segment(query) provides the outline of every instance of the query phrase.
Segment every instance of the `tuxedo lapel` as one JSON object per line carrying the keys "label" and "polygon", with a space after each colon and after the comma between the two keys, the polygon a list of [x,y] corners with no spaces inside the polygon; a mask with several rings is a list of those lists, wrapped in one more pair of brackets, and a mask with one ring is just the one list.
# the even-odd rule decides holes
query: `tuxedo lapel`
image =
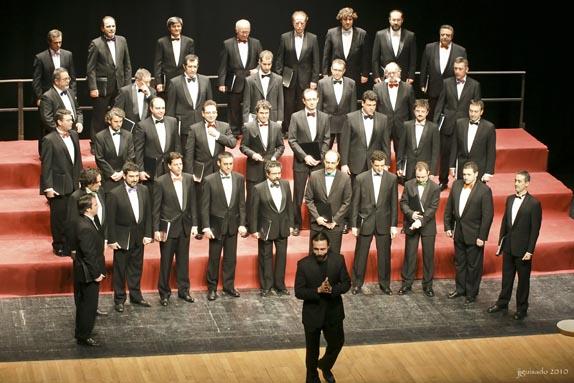
{"label": "tuxedo lapel", "polygon": [[[399,45],[395,58],[399,56],[400,55],[402,51],[404,46],[404,42],[406,35],[403,30],[401,30],[401,34],[400,38]],[[408,69],[406,68],[402,69],[404,70]]]}
{"label": "tuxedo lapel", "polygon": [[[137,97],[137,87],[134,83],[134,85],[132,85],[130,94],[132,102],[132,111],[134,115],[139,116],[139,107]],[[140,120],[144,119],[144,114],[143,112],[141,117],[140,115]],[[145,105],[143,109],[145,110]]]}
{"label": "tuxedo lapel", "polygon": [[[192,97],[187,86],[187,79],[184,74],[183,76],[182,74],[182,84],[183,90],[187,103],[194,109],[195,109],[195,105],[193,103]],[[198,99],[199,97],[199,80],[196,74],[196,81],[198,81]]]}
{"label": "tuxedo lapel", "polygon": [[[266,98],[267,95],[264,92],[263,87],[261,82],[261,78],[259,72],[258,72],[255,77],[255,83],[257,88],[261,94],[266,100],[267,96]],[[268,94],[271,87],[271,78],[269,78],[268,89]]]}

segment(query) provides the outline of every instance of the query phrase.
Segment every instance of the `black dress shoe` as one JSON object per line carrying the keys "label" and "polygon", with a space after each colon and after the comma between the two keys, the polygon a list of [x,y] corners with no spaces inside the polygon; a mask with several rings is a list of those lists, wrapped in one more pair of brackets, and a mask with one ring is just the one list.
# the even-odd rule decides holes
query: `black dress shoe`
{"label": "black dress shoe", "polygon": [[466,297],[464,303],[468,305],[469,304],[471,304],[475,302],[476,300],[476,298],[474,297]]}
{"label": "black dress shoe", "polygon": [[101,345],[96,340],[90,337],[89,338],[83,339],[77,339],[77,344],[79,345],[91,347],[98,347]]}
{"label": "black dress shoe", "polygon": [[459,293],[459,292],[455,290],[455,291],[450,292],[448,295],[448,299],[452,299],[463,296],[464,295],[463,293]]}
{"label": "black dress shoe", "polygon": [[362,291],[361,287],[353,287],[351,291],[352,294],[354,295],[361,294],[362,292]]}
{"label": "black dress shoe", "polygon": [[129,302],[132,304],[141,306],[146,307],[151,307],[151,304],[144,299],[137,301],[134,300]]}
{"label": "black dress shoe", "polygon": [[349,233],[350,229],[347,225],[344,225],[342,232],[344,234],[345,234]]}
{"label": "black dress shoe", "polygon": [[223,290],[223,291],[225,294],[230,296],[236,298],[240,297],[240,292],[238,290],[234,289],[232,290]]}
{"label": "black dress shoe", "polygon": [[184,295],[178,295],[178,298],[190,303],[194,303],[195,301],[195,299],[193,297],[188,294]]}
{"label": "black dress shoe", "polygon": [[387,295],[391,295],[393,294],[391,289],[387,287],[379,286],[383,293],[383,294]]}
{"label": "black dress shoe", "polygon": [[273,293],[271,289],[266,289],[268,290],[262,289],[260,292],[260,296],[264,297],[268,297],[272,295],[273,295]]}
{"label": "black dress shoe", "polygon": [[487,313],[495,313],[501,311],[507,311],[508,309],[507,307],[498,305],[499,304],[494,304],[487,309]]}
{"label": "black dress shoe", "polygon": [[299,236],[300,233],[300,229],[298,228],[294,228],[293,231],[292,235],[295,236]]}
{"label": "black dress shoe", "polygon": [[276,289],[276,293],[278,296],[285,295],[287,296],[290,295],[290,294],[289,290],[285,289]]}
{"label": "black dress shoe", "polygon": [[412,288],[410,287],[401,287],[398,292],[398,295],[404,295],[409,293],[412,292]]}
{"label": "black dress shoe", "polygon": [[527,316],[527,312],[518,311],[513,315],[513,319],[516,320],[522,320]]}
{"label": "black dress shoe", "polygon": [[334,376],[330,370],[322,369],[321,369],[323,377],[327,383],[336,383],[335,377]]}
{"label": "black dress shoe", "polygon": [[115,311],[119,312],[120,313],[124,312],[124,305],[123,303],[119,303],[114,306]]}
{"label": "black dress shoe", "polygon": [[217,299],[217,294],[215,290],[209,290],[208,293],[207,298],[209,301],[213,301]]}
{"label": "black dress shoe", "polygon": [[99,316],[107,316],[108,314],[108,312],[102,309],[97,308],[96,315]]}
{"label": "black dress shoe", "polygon": [[164,306],[165,307],[169,305],[169,298],[165,297],[166,298],[160,298],[160,302],[161,306]]}
{"label": "black dress shoe", "polygon": [[423,288],[423,293],[428,297],[434,297],[435,295],[435,294],[432,288],[425,288],[424,290]]}

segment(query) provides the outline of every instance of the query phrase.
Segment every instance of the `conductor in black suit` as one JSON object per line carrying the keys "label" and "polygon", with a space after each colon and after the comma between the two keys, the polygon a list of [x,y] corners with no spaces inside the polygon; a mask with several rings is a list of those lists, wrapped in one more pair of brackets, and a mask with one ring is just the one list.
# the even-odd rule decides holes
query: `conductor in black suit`
{"label": "conductor in black suit", "polygon": [[135,80],[133,84],[129,84],[121,88],[115,100],[114,106],[122,109],[125,113],[125,117],[129,120],[131,129],[134,129],[130,122],[137,123],[146,119],[149,115],[149,101],[156,96],[156,91],[150,86],[151,82],[151,74],[147,69],[139,68],[134,75]]}
{"label": "conductor in black suit", "polygon": [[123,179],[123,173],[122,168],[127,161],[135,162],[135,153],[132,135],[127,129],[121,129],[125,115],[123,110],[115,107],[106,113],[105,118],[108,128],[98,133],[95,138],[95,158],[96,164],[102,174],[103,188],[106,193],[115,187],[121,184]]}
{"label": "conductor in black suit", "polygon": [[353,294],[358,294],[362,292],[370,246],[374,235],[376,242],[379,286],[385,295],[393,295],[390,288],[391,260],[391,241],[397,236],[398,205],[397,177],[385,170],[387,158],[383,152],[376,150],[371,156],[371,169],[364,172],[357,176],[353,188],[353,194],[351,212],[351,229],[353,234],[357,239],[355,250],[355,256],[353,268]]}
{"label": "conductor in black suit", "polygon": [[454,76],[454,62],[455,58],[460,57],[467,58],[467,54],[465,48],[452,42],[454,34],[454,28],[449,25],[442,25],[439,30],[440,39],[439,42],[428,43],[425,47],[422,57],[420,71],[420,85],[422,92],[428,96],[430,108],[429,118],[433,119],[435,112],[435,107],[443,87],[443,80]]}
{"label": "conductor in black suit", "polygon": [[232,131],[236,137],[240,135],[243,125],[242,110],[241,103],[243,99],[243,93],[246,79],[249,75],[257,73],[257,68],[259,56],[262,50],[260,40],[250,37],[250,24],[248,20],[242,19],[236,22],[235,29],[236,35],[224,41],[220,59],[220,64],[218,72],[218,91],[229,94],[228,103],[228,121]]}
{"label": "conductor in black suit", "polygon": [[434,252],[436,233],[436,222],[435,215],[439,205],[440,195],[440,187],[429,179],[430,170],[428,164],[424,162],[417,162],[415,168],[416,178],[409,180],[405,183],[400,202],[401,209],[404,214],[405,247],[404,260],[402,272],[402,285],[398,292],[399,296],[411,292],[416,272],[418,244],[420,239],[422,244],[423,276],[422,286],[424,294],[429,297],[433,297]]}
{"label": "conductor in black suit", "polygon": [[[292,115],[288,133],[288,141],[294,155],[293,163],[294,185],[294,197],[293,201],[295,210],[295,225],[293,229],[293,235],[298,236],[302,221],[301,207],[304,195],[306,182],[311,172],[321,167],[325,152],[328,150],[330,135],[329,116],[325,113],[317,110],[318,98],[318,94],[316,90],[310,89],[306,89],[303,95],[303,101],[305,108],[297,112]],[[310,144],[316,145],[314,154],[308,148],[306,152],[301,146]]]}
{"label": "conductor in black suit", "polygon": [[284,92],[284,110],[283,131],[286,132],[290,126],[290,119],[293,113],[303,108],[303,93],[307,88],[316,89],[320,73],[320,56],[318,43],[316,35],[305,31],[308,18],[307,14],[302,11],[295,11],[291,17],[294,30],[282,34],[275,61],[275,70],[278,74],[283,76]]}
{"label": "conductor in black suit", "polygon": [[514,177],[515,194],[507,197],[504,214],[501,223],[497,255],[503,254],[502,287],[497,302],[486,311],[490,313],[508,309],[508,304],[511,298],[515,276],[518,273],[518,284],[516,294],[516,304],[517,310],[513,316],[514,320],[523,320],[527,315],[532,259],[539,234],[542,221],[542,209],[539,200],[527,192],[530,182],[530,174],[526,171],[518,171]]}
{"label": "conductor in black suit", "polygon": [[50,208],[50,225],[52,237],[52,245],[54,254],[60,256],[68,255],[69,249],[66,243],[65,235],[68,199],[72,192],[79,188],[79,176],[83,167],[78,134],[72,130],[73,120],[71,111],[64,109],[58,109],[55,115],[57,128],[42,139],[41,152],[41,167],[40,194],[44,194],[48,200]]}
{"label": "conductor in black suit", "polygon": [[91,136],[92,140],[99,131],[105,129],[104,117],[109,107],[112,106],[120,88],[127,85],[131,84],[132,69],[127,42],[123,36],[116,35],[116,24],[114,18],[110,16],[106,16],[102,18],[100,27],[103,35],[91,41],[88,49],[87,66],[86,72],[89,91],[89,95],[93,101],[93,109],[91,125]]}
{"label": "conductor in black suit", "polygon": [[[267,297],[273,294],[273,287],[278,295],[290,295],[285,285],[285,271],[287,255],[287,246],[288,238],[293,230],[294,223],[292,197],[289,182],[281,179],[281,162],[270,160],[265,165],[266,180],[256,185],[254,189],[249,221],[249,231],[258,241],[258,252],[259,276],[261,289],[260,296]],[[275,262],[273,262],[273,245],[275,245]]]}
{"label": "conductor in black suit", "polygon": [[70,77],[70,87],[77,95],[76,78],[72,52],[61,48],[63,35],[61,31],[54,29],[49,31],[47,35],[48,49],[36,54],[33,65],[32,87],[35,95],[36,105],[39,106],[42,94],[52,87],[54,70],[61,67],[66,69]]}
{"label": "conductor in black suit", "polygon": [[[323,233],[317,233],[312,238],[312,254],[298,261],[295,279],[295,294],[298,299],[304,300],[302,312],[302,321],[305,329],[306,349],[306,382],[313,383],[320,382],[317,372],[317,368],[321,369],[323,376],[327,382],[336,382],[331,370],[344,343],[344,336],[343,321],[345,317],[342,295],[350,289],[351,284],[344,257],[331,249],[328,236]],[[325,354],[319,359],[321,331],[327,343]]]}
{"label": "conductor in black suit", "polygon": [[245,183],[243,175],[232,171],[234,158],[230,152],[223,152],[218,155],[218,163],[219,171],[206,177],[201,198],[201,210],[203,230],[204,234],[209,240],[209,258],[206,276],[208,288],[208,300],[212,301],[217,298],[217,290],[221,253],[223,249],[223,292],[232,297],[239,297],[240,293],[235,287],[235,272],[237,256],[237,233],[243,237],[247,236],[245,202]]}
{"label": "conductor in black suit", "polygon": [[154,202],[152,212],[154,239],[160,243],[160,273],[158,283],[158,290],[160,297],[160,305],[168,306],[171,293],[170,283],[170,275],[173,259],[175,254],[178,294],[178,298],[193,304],[194,299],[190,294],[189,267],[189,259],[190,237],[197,235],[198,217],[196,207],[195,190],[192,176],[183,172],[183,157],[180,153],[172,152],[168,154],[166,161],[170,172],[157,178],[153,192]]}
{"label": "conductor in black suit", "polygon": [[389,14],[389,28],[378,31],[375,36],[373,45],[372,62],[373,77],[376,84],[384,81],[383,69],[387,65],[392,62],[396,63],[402,69],[401,80],[406,82],[410,85],[414,83],[417,55],[416,37],[414,33],[402,27],[404,20],[403,12],[399,10],[392,10]]}
{"label": "conductor in black suit", "polygon": [[98,204],[96,198],[90,193],[79,198],[77,209],[82,215],[76,220],[76,233],[77,251],[74,261],[74,279],[77,286],[75,337],[78,344],[86,346],[95,347],[100,345],[92,336],[98,304],[99,292],[99,284],[105,277],[104,238],[101,228],[95,217],[98,210]]}
{"label": "conductor in black suit", "polygon": [[478,181],[478,167],[476,163],[470,161],[463,165],[463,179],[455,181],[447,201],[444,216],[444,224],[447,235],[454,239],[454,262],[456,270],[455,279],[456,289],[449,293],[448,298],[452,299],[461,296],[466,296],[465,304],[471,304],[475,301],[479,291],[483,268],[484,247],[487,240],[494,213],[492,191],[486,184]]}
{"label": "conductor in black suit", "polygon": [[163,92],[169,88],[171,79],[183,73],[184,57],[195,53],[195,44],[193,39],[182,34],[183,21],[181,17],[174,16],[167,19],[166,25],[169,32],[169,36],[163,36],[157,40],[154,57],[154,76],[156,80],[156,91]]}
{"label": "conductor in black suit", "polygon": [[331,65],[335,59],[342,59],[346,64],[346,76],[354,80],[358,89],[361,84],[366,84],[368,80],[370,70],[369,51],[370,48],[367,36],[367,32],[363,29],[354,26],[354,22],[359,18],[357,14],[351,7],[343,7],[338,13],[336,18],[341,24],[341,26],[329,29],[326,34],[323,54],[322,67],[322,72],[324,76],[330,73]]}
{"label": "conductor in black suit", "polygon": [[126,162],[123,167],[124,179],[124,185],[117,187],[108,193],[107,197],[108,219],[108,246],[114,250],[113,267],[113,277],[112,282],[114,293],[115,310],[120,313],[124,311],[124,304],[126,300],[125,284],[127,280],[131,303],[145,307],[151,306],[143,297],[140,286],[143,269],[144,246],[152,242],[152,225],[150,193],[145,185],[138,184],[139,178],[139,167],[131,162]]}

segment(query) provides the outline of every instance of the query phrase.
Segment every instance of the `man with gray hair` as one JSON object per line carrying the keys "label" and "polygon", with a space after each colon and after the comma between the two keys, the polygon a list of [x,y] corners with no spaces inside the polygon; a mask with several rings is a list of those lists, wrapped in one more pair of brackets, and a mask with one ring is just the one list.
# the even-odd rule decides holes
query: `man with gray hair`
{"label": "man with gray hair", "polygon": [[149,100],[155,96],[156,94],[155,90],[150,86],[151,80],[151,74],[147,69],[139,68],[135,74],[135,82],[121,88],[115,100],[115,107],[121,108],[125,112],[125,116],[129,121],[132,128],[134,123],[137,123],[147,118],[149,114]]}

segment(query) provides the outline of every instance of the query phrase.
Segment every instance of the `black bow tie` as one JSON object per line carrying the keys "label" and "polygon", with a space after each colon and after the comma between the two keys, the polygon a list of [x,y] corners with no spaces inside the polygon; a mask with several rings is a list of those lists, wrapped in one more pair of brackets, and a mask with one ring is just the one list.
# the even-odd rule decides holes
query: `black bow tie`
{"label": "black bow tie", "polygon": [[190,77],[186,77],[186,79],[188,83],[191,82],[195,82],[196,80],[196,78],[195,77],[191,78]]}
{"label": "black bow tie", "polygon": [[221,175],[221,179],[229,179],[232,177],[229,175]]}
{"label": "black bow tie", "polygon": [[164,123],[164,119],[159,119],[161,120],[155,120],[155,124],[157,124]]}
{"label": "black bow tie", "polygon": [[178,41],[181,39],[179,38],[173,38],[172,36],[171,41]]}
{"label": "black bow tie", "polygon": [[524,195],[517,195],[516,193],[515,198],[520,199],[522,199],[526,196]]}
{"label": "black bow tie", "polygon": [[478,127],[479,122],[478,120],[476,121],[469,121],[470,125],[477,125]]}
{"label": "black bow tie", "polygon": [[60,95],[63,96],[67,95],[67,91],[64,91],[60,92]]}
{"label": "black bow tie", "polygon": [[308,112],[307,115],[307,117],[315,117],[316,113],[315,115],[315,112]]}
{"label": "black bow tie", "polygon": [[142,89],[138,89],[138,92],[145,93],[143,94],[147,93]]}
{"label": "black bow tie", "polygon": [[115,131],[117,132],[113,132],[112,135],[113,136],[114,136],[118,135],[119,137],[120,133],[119,131]]}
{"label": "black bow tie", "polygon": [[116,39],[115,36],[111,38],[107,38],[107,37],[105,38],[107,42],[113,41],[114,43]]}
{"label": "black bow tie", "polygon": [[270,78],[271,77],[271,73],[267,74],[262,74],[261,77],[263,78],[267,78],[265,77]]}
{"label": "black bow tie", "polygon": [[373,172],[373,176],[377,176],[381,177],[383,175],[380,173],[375,172],[374,174]]}
{"label": "black bow tie", "polygon": [[363,115],[364,120],[368,119],[372,119],[371,120],[375,117],[373,115]]}
{"label": "black bow tie", "polygon": [[333,84],[342,84],[342,80],[333,80]]}
{"label": "black bow tie", "polygon": [[280,186],[279,183],[272,183],[271,182],[270,187],[274,188],[274,187],[278,188]]}

